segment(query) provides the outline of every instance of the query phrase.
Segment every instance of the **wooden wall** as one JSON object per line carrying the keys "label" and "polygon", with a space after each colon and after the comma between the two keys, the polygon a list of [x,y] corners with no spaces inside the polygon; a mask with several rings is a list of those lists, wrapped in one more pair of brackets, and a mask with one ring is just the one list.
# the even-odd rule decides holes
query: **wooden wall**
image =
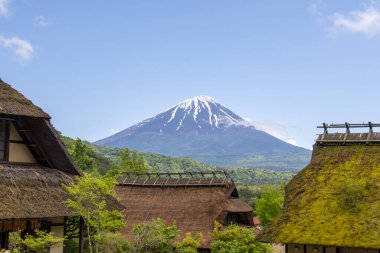
{"label": "wooden wall", "polygon": [[380,253],[380,250],[372,249],[349,248],[345,247],[329,247],[325,246],[309,245],[305,245],[289,244],[287,245],[286,246],[286,252],[289,253]]}
{"label": "wooden wall", "polygon": [[37,163],[36,159],[34,157],[30,151],[27,145],[26,145],[21,137],[11,122],[10,127],[9,149],[9,162],[26,163]]}

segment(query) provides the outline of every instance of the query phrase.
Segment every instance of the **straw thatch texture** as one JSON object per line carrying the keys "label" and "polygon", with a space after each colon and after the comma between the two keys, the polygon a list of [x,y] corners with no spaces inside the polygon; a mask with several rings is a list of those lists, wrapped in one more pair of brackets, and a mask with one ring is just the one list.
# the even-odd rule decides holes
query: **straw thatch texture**
{"label": "straw thatch texture", "polygon": [[380,189],[380,146],[349,145],[351,146],[340,146],[314,147],[313,156],[310,164],[290,181],[286,188],[286,198],[283,210],[280,214],[263,232],[257,239],[266,242],[304,244],[380,249],[380,199],[379,195]]}
{"label": "straw thatch texture", "polygon": [[37,146],[43,153],[53,169],[56,169],[68,173],[76,175],[82,175],[81,171],[77,167],[73,161],[67,150],[65,146],[56,132],[51,125],[49,120],[40,118],[23,118],[18,120],[23,128],[29,129],[31,134],[30,134]]}
{"label": "straw thatch texture", "polygon": [[14,89],[8,84],[4,82],[0,79],[0,114],[17,115],[21,116],[25,116],[45,118],[49,118],[51,117],[40,108],[34,105],[33,103],[20,93]]}
{"label": "straw thatch texture", "polygon": [[181,231],[180,240],[187,233],[191,233],[194,235],[201,232],[204,235],[205,241],[201,248],[207,248],[210,246],[211,238],[209,233],[213,230],[214,220],[223,224],[228,212],[240,213],[247,225],[252,225],[252,208],[247,204],[242,201],[231,196],[236,189],[234,183],[230,181],[223,186],[178,186],[168,185],[163,187],[131,185],[120,185],[116,187],[116,194],[120,201],[125,207],[124,213],[126,218],[127,226],[123,233],[131,239],[131,230],[135,224],[149,221],[154,218],[161,218],[165,220],[168,225],[175,223]]}
{"label": "straw thatch texture", "polygon": [[52,168],[68,173],[76,175],[81,175],[80,171],[76,166],[56,132],[53,128],[50,122],[50,116],[17,91],[0,79],[0,112],[1,116],[13,120],[19,128],[24,130],[32,140],[32,143],[27,143],[37,148],[42,157],[34,157],[37,159],[47,159],[45,164]]}
{"label": "straw thatch texture", "polygon": [[36,218],[51,217],[72,216],[76,215],[74,211],[66,206],[64,202],[69,196],[62,184],[68,185],[73,181],[73,177],[60,171],[40,166],[0,165],[0,219],[15,219]]}

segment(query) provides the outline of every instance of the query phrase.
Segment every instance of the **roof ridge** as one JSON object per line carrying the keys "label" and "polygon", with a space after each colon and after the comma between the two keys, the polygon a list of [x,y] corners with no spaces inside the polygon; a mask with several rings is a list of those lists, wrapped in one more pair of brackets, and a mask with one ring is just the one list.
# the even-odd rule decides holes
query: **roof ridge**
{"label": "roof ridge", "polygon": [[0,79],[0,114],[4,114],[13,115],[33,117],[50,119],[51,117],[39,107],[35,105],[32,101],[27,98],[21,93],[7,83]]}

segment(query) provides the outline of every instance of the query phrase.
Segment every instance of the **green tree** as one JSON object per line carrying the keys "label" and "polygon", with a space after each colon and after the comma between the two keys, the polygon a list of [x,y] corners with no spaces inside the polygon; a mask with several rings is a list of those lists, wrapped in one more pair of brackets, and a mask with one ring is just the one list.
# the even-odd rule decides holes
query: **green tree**
{"label": "green tree", "polygon": [[93,252],[93,248],[95,248],[95,252],[99,253],[99,247],[101,243],[101,234],[104,232],[109,231],[113,232],[118,231],[124,227],[124,223],[122,213],[117,210],[111,210],[111,208],[107,206],[107,200],[114,197],[114,188],[116,183],[113,179],[107,178],[95,177],[85,173],[83,177],[76,177],[75,182],[70,186],[65,186],[71,197],[67,201],[67,205],[77,211],[79,215],[83,217],[85,221],[88,236],[89,248],[91,253]]}
{"label": "green tree", "polygon": [[21,250],[21,252],[30,253],[47,253],[49,252],[51,247],[56,246],[62,246],[64,238],[60,238],[54,237],[53,233],[38,230],[34,230],[34,234],[27,234],[24,239],[19,238],[19,243]]}
{"label": "green tree", "polygon": [[145,162],[143,156],[138,154],[135,150],[131,151],[127,148],[120,150],[119,163],[113,165],[113,169],[108,172],[106,176],[115,176],[120,173],[127,172],[136,172],[145,173],[149,172],[149,168],[147,164]]}
{"label": "green tree", "polygon": [[118,169],[122,172],[148,172],[149,169],[144,160],[142,156],[138,154],[136,150],[130,151],[127,147],[120,152],[119,163],[120,169]]}
{"label": "green tree", "polygon": [[127,253],[132,252],[132,247],[129,241],[125,239],[126,238],[119,233],[105,232],[106,233],[102,233],[101,237],[102,241],[101,246],[102,244],[102,253]]}
{"label": "green tree", "polygon": [[72,156],[75,162],[83,172],[90,172],[94,171],[94,166],[95,164],[94,159],[89,156],[90,148],[83,141],[78,138],[75,142],[72,148],[71,153]]}
{"label": "green tree", "polygon": [[177,243],[175,252],[178,253],[196,253],[198,252],[197,249],[202,241],[203,241],[203,236],[201,233],[197,234],[194,238],[191,234],[192,233],[187,233],[186,236],[181,242]]}
{"label": "green tree", "polygon": [[260,196],[254,201],[253,205],[255,210],[254,210],[263,225],[266,225],[276,217],[281,210],[284,202],[284,192],[283,187],[268,187],[264,188]]}
{"label": "green tree", "polygon": [[214,253],[267,253],[272,252],[270,246],[260,243],[255,240],[254,234],[252,229],[235,225],[230,225],[226,228],[222,229],[222,226],[217,222],[213,231],[211,234],[213,240],[211,246],[211,252]]}
{"label": "green tree", "polygon": [[158,218],[144,223],[138,224],[133,228],[132,232],[135,237],[134,248],[134,253],[172,253],[174,249],[173,240],[178,236],[179,232],[175,224],[171,226],[166,226],[164,220]]}

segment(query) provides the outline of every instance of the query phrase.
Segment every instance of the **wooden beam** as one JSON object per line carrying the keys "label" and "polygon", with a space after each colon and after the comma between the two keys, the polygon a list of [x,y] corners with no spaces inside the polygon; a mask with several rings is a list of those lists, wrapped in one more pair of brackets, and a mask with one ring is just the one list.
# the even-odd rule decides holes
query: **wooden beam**
{"label": "wooden beam", "polygon": [[[64,220],[64,224],[63,222],[64,226],[63,224],[64,229],[63,234],[64,238],[66,238],[67,228],[67,218],[65,215]],[[63,249],[65,250],[65,242],[63,245]]]}
{"label": "wooden beam", "polygon": [[10,138],[10,125],[9,121],[6,121],[5,126],[6,135],[5,140],[5,153],[4,155],[5,161],[9,161],[9,150],[10,146],[9,142]]}
{"label": "wooden beam", "polygon": [[30,134],[30,130],[23,128],[19,121],[15,120],[13,123],[15,128],[18,132],[26,144],[28,148],[33,155],[37,161],[40,161],[42,165],[46,165],[52,168],[53,168],[53,165],[42,151],[42,150],[37,147],[38,146],[34,144],[33,138]]}
{"label": "wooden beam", "polygon": [[6,240],[8,239],[6,235],[8,234],[9,236],[9,232],[1,232],[0,235],[0,245],[1,249],[5,249],[7,244]]}
{"label": "wooden beam", "polygon": [[322,140],[316,140],[317,143],[368,143],[366,142],[371,143],[380,143],[380,140],[326,140],[320,141]]}
{"label": "wooden beam", "polygon": [[[350,123],[340,124],[329,124],[323,123],[322,126],[317,126],[317,128],[331,129],[332,128],[346,128],[348,124],[349,129],[350,128],[365,128],[369,127],[369,125],[368,123],[354,124]],[[380,123],[371,123],[372,127],[380,127]]]}

